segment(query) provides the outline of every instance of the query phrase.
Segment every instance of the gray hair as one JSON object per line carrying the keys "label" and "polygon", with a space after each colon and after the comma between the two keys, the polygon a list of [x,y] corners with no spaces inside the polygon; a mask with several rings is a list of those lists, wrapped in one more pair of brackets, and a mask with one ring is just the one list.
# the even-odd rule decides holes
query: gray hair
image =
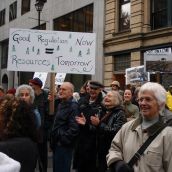
{"label": "gray hair", "polygon": [[22,85],[20,85],[16,90],[15,96],[18,98],[19,98],[20,90],[26,89],[29,90],[30,95],[31,99],[31,103],[33,103],[35,98],[35,96],[34,91],[30,85],[24,84]]}
{"label": "gray hair", "polygon": [[71,90],[73,94],[74,91],[74,85],[70,82],[63,82],[62,86],[64,84],[66,84]]}
{"label": "gray hair", "polygon": [[110,92],[117,98],[116,101],[116,106],[124,104],[123,103],[122,97],[118,91],[112,90],[113,91],[108,91]]}
{"label": "gray hair", "polygon": [[153,82],[148,82],[143,85],[141,87],[139,91],[139,96],[146,91],[148,91],[152,92],[154,96],[157,100],[160,110],[161,110],[165,107],[166,101],[166,92],[165,88],[161,85],[157,83]]}

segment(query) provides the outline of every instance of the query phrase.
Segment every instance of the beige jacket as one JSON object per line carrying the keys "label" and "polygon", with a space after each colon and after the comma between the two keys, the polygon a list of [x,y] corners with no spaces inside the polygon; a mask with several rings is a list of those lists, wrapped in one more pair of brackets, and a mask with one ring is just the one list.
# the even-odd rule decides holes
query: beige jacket
{"label": "beige jacket", "polygon": [[[123,125],[123,126],[119,131],[114,138],[112,142],[111,147],[107,156],[107,162],[108,166],[114,162],[118,160],[123,160],[127,163],[131,158],[137,151],[140,147],[146,140],[148,138],[148,134],[150,134],[154,133],[157,129],[159,127],[163,124],[161,117],[159,122],[150,127],[147,131],[143,133],[141,127],[140,122],[141,124],[141,119],[137,118],[137,119],[130,121],[127,123]],[[153,141],[148,147],[143,154],[140,159],[134,167],[134,172],[172,172],[172,127],[166,127]]]}

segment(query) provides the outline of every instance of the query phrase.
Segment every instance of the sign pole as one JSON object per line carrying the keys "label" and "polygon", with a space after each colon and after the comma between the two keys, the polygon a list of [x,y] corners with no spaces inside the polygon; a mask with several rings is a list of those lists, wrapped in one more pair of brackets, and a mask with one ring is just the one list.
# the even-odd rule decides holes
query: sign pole
{"label": "sign pole", "polygon": [[50,91],[52,98],[52,99],[49,104],[49,114],[52,115],[54,114],[54,103],[55,89],[55,73],[50,73]]}

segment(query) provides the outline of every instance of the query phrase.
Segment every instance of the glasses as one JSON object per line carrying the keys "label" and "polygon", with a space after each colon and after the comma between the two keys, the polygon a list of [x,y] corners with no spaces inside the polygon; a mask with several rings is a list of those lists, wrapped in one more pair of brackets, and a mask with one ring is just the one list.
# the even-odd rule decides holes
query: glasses
{"label": "glasses", "polygon": [[149,103],[150,102],[154,101],[155,99],[148,97],[144,97],[146,98],[140,98],[139,97],[138,102],[141,103],[144,101]]}

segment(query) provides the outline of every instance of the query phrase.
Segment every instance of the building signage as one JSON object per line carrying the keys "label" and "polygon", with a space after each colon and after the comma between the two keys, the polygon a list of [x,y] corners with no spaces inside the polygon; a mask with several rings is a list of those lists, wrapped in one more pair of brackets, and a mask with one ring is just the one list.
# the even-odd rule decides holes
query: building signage
{"label": "building signage", "polygon": [[144,54],[144,60],[145,70],[148,72],[172,72],[172,55],[171,48],[161,48],[163,49],[158,49],[146,51]]}
{"label": "building signage", "polygon": [[96,37],[95,33],[68,32],[54,31],[47,31],[27,29],[10,29],[9,42],[8,65],[7,70],[12,71],[21,71],[44,72],[67,73],[74,74],[95,74],[95,55]]}

